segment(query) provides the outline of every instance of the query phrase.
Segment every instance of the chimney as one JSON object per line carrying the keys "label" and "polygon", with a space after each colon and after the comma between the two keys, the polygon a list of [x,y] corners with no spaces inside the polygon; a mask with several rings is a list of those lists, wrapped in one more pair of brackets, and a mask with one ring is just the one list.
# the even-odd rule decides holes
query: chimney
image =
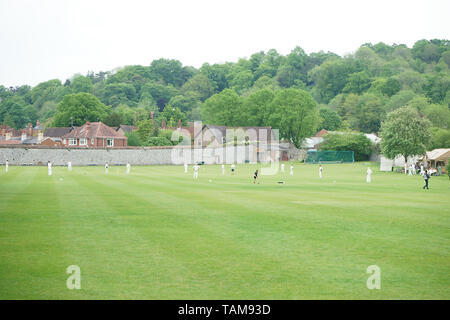
{"label": "chimney", "polygon": [[27,129],[28,129],[27,135],[30,136],[34,135],[33,134],[33,127],[31,123],[28,123]]}
{"label": "chimney", "polygon": [[10,140],[11,138],[11,133],[8,129],[8,131],[6,131],[5,138],[5,140]]}
{"label": "chimney", "polygon": [[154,111],[151,111],[150,114],[151,119],[154,124]]}
{"label": "chimney", "polygon": [[24,128],[24,130],[22,130],[21,135],[21,140],[22,142],[27,139],[27,132]]}
{"label": "chimney", "polygon": [[164,129],[166,128],[166,121],[164,120],[162,120],[161,128]]}
{"label": "chimney", "polygon": [[42,130],[39,130],[38,135],[38,141],[42,141],[43,139],[43,134]]}
{"label": "chimney", "polygon": [[40,122],[38,119],[36,122],[36,127],[40,126]]}
{"label": "chimney", "polygon": [[177,128],[181,128],[181,120],[178,120]]}

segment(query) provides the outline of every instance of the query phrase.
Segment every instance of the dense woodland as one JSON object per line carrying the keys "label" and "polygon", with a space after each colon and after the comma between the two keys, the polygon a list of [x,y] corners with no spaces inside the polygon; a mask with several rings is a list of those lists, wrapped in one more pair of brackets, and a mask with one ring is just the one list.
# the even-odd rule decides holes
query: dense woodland
{"label": "dense woodland", "polygon": [[209,124],[236,126],[271,126],[280,130],[280,136],[299,145],[302,139],[320,129],[377,133],[388,113],[406,105],[415,109],[419,117],[427,118],[431,123],[431,137],[428,148],[450,147],[450,44],[448,40],[419,40],[410,49],[406,45],[364,44],[352,54],[342,57],[331,52],[316,52],[307,54],[298,46],[285,56],[281,55],[274,49],[259,52],[237,61],[211,65],[206,63],[199,69],[182,65],[181,61],[164,59],[155,60],[148,66],[127,66],[118,70],[74,76],[63,83],[59,80],[49,80],[32,87],[25,85],[18,87],[0,87],[0,122],[21,129],[29,122],[35,123],[38,119],[47,126],[78,126],[88,120],[95,121],[100,120],[111,126],[122,124],[140,125],[141,131],[148,134],[129,137],[130,144],[164,144],[168,139],[157,130],[151,128],[150,114],[153,110],[157,124],[165,120],[168,127],[174,127],[180,119],[185,125],[187,121],[200,120]]}

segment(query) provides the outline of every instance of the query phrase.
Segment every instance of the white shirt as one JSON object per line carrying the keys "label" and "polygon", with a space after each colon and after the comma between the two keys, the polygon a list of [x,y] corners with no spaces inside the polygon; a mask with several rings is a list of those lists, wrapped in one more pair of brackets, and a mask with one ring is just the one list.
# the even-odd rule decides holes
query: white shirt
{"label": "white shirt", "polygon": [[193,165],[194,172],[198,172],[199,168],[198,164],[197,166],[196,164],[194,167]]}
{"label": "white shirt", "polygon": [[48,166],[49,170],[52,166],[52,165],[49,161]]}

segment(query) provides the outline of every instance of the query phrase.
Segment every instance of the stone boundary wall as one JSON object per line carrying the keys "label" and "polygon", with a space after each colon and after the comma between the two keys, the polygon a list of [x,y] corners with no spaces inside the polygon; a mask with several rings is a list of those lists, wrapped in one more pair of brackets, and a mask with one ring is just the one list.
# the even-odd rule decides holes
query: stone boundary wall
{"label": "stone boundary wall", "polygon": [[111,165],[124,165],[128,162],[133,165],[180,165],[186,162],[189,164],[196,162],[202,161],[206,164],[225,163],[234,163],[256,162],[256,148],[252,146],[243,146],[219,148],[192,149],[189,147],[146,147],[112,148],[71,148],[35,146],[31,147],[5,146],[0,146],[0,164],[4,164],[7,159],[10,165],[46,165],[49,160],[56,166],[67,165],[67,162],[71,161],[73,166],[103,165],[107,162]]}

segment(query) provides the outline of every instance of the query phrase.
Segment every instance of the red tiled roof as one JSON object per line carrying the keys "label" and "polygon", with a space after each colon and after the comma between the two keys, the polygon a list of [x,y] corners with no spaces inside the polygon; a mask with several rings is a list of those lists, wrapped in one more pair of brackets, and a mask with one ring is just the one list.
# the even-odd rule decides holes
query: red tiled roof
{"label": "red tiled roof", "polygon": [[0,140],[0,145],[8,145],[17,144],[21,144],[21,141],[19,140]]}
{"label": "red tiled roof", "polygon": [[316,133],[315,136],[316,137],[320,137],[328,133],[329,132],[325,129],[322,129]]}
{"label": "red tiled roof", "polygon": [[101,122],[87,122],[82,126],[76,128],[70,132],[64,135],[63,138],[108,138],[123,139],[127,139],[127,138],[112,128]]}

